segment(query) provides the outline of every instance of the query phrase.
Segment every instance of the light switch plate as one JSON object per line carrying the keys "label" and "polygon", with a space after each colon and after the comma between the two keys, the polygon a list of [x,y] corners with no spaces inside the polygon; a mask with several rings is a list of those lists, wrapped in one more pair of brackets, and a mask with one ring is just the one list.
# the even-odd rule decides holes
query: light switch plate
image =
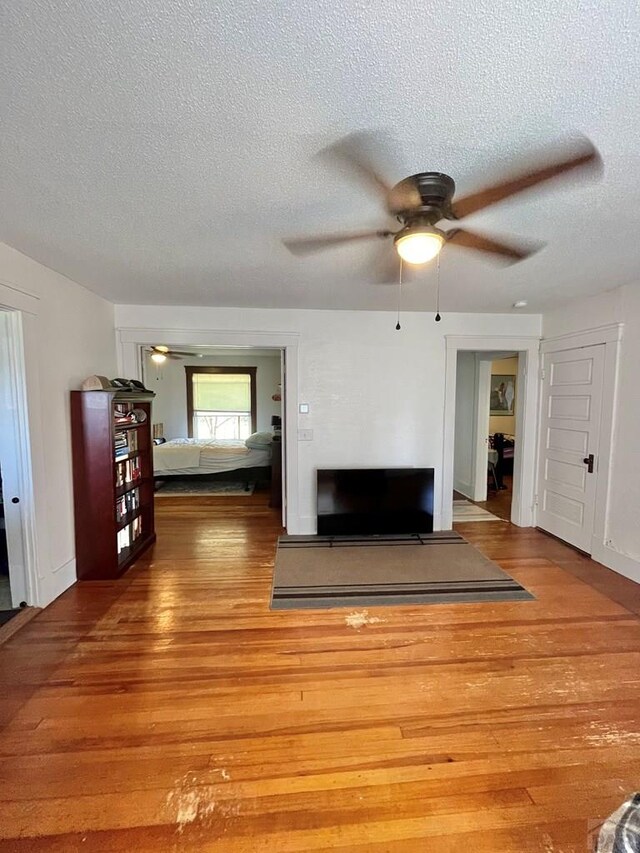
{"label": "light switch plate", "polygon": [[299,406],[299,413],[301,414],[305,414],[309,413],[310,409],[309,404],[305,403],[300,403]]}

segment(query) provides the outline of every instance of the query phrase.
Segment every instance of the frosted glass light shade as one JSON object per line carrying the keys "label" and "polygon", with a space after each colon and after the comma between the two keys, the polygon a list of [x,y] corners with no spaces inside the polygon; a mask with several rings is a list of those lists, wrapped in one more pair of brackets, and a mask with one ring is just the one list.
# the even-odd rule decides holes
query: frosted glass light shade
{"label": "frosted glass light shade", "polygon": [[397,238],[395,243],[396,249],[401,258],[408,263],[415,264],[423,264],[433,259],[440,251],[444,243],[444,236],[435,229],[431,230],[426,229],[412,231]]}

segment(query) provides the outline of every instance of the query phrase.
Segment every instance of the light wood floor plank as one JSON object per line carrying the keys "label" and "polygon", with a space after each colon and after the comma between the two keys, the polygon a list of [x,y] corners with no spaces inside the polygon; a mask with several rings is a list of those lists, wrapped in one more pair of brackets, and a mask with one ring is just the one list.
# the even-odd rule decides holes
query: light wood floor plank
{"label": "light wood floor plank", "polygon": [[263,494],[236,498],[167,498],[157,501],[158,543],[120,581],[78,584],[0,647],[0,718],[5,726],[0,738],[0,853],[38,851],[282,853],[315,850],[430,853],[584,853],[589,826],[611,813],[640,782],[640,600],[637,587],[540,532],[507,525],[464,524],[459,531],[537,596],[532,602],[368,608],[366,624],[354,629],[347,610],[270,612],[268,602],[279,519]]}

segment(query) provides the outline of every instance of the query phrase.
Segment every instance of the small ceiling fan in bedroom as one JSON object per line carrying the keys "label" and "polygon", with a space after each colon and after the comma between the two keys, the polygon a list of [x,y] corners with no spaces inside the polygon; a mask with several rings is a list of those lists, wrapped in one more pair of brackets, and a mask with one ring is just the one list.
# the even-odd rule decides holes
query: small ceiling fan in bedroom
{"label": "small ceiling fan in bedroom", "polygon": [[201,353],[188,352],[169,349],[169,347],[162,345],[155,345],[145,351],[150,354],[151,360],[158,364],[162,364],[168,359],[175,359],[177,360],[188,357],[204,357]]}
{"label": "small ceiling fan in bedroom", "polygon": [[455,200],[455,182],[449,175],[433,171],[421,172],[407,177],[392,186],[382,175],[371,153],[379,141],[370,133],[354,133],[320,151],[320,157],[348,170],[374,188],[383,203],[386,213],[402,225],[397,231],[386,228],[341,234],[331,234],[282,240],[284,244],[294,255],[305,255],[345,243],[375,238],[392,239],[397,255],[390,252],[380,258],[376,276],[380,281],[391,282],[397,279],[398,258],[412,265],[423,265],[437,256],[445,244],[473,250],[506,263],[514,263],[526,259],[543,246],[524,241],[495,239],[472,230],[454,227],[447,230],[437,226],[444,221],[455,222],[528,189],[558,178],[567,172],[599,174],[603,165],[599,153],[588,139],[580,138],[560,155],[553,156],[548,153],[536,163],[520,170],[501,181]]}

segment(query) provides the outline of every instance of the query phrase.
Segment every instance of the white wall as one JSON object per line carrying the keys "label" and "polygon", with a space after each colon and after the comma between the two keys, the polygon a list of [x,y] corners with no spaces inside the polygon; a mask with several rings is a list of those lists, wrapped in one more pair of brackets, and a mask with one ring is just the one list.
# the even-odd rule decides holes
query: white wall
{"label": "white wall", "polygon": [[503,335],[506,327],[511,335],[540,335],[540,316],[534,315],[445,314],[442,323],[435,323],[431,313],[408,313],[402,316],[402,331],[395,331],[396,317],[389,312],[322,311],[208,308],[116,305],[116,326],[123,329],[165,329],[179,334],[183,330],[252,331],[299,334],[298,399],[310,404],[310,414],[298,416],[298,427],[315,431],[313,441],[299,441],[298,491],[300,511],[299,528],[289,532],[311,532],[315,524],[315,472],[318,467],[345,466],[420,466],[436,468],[436,501],[439,506],[443,434],[443,408],[445,388],[445,335]]}
{"label": "white wall", "polygon": [[640,582],[640,381],[638,376],[640,365],[640,284],[634,284],[589,298],[572,301],[544,315],[543,324],[545,338],[592,329],[613,323],[624,323],[623,338],[621,344],[616,404],[614,414],[614,432],[609,504],[606,525],[605,554],[599,557],[603,562]]}
{"label": "white wall", "polygon": [[29,419],[32,454],[36,527],[37,592],[30,604],[44,606],[75,581],[75,551],[73,517],[73,498],[69,403],[69,390],[76,388],[86,376],[95,373],[114,376],[116,372],[113,306],[79,285],[30,259],[5,244],[0,244],[0,303],[7,307],[18,307],[23,303],[22,294],[31,294],[35,313],[24,313],[24,329]]}
{"label": "white wall", "polygon": [[456,407],[454,461],[454,488],[462,494],[472,499],[474,498],[475,466],[475,437],[477,390],[477,373],[475,352],[459,351],[457,358],[456,381]]}
{"label": "white wall", "polygon": [[186,437],[188,433],[187,422],[186,376],[184,367],[231,366],[256,366],[257,431],[271,431],[271,415],[281,415],[281,403],[272,400],[272,395],[276,392],[281,376],[281,360],[280,351],[273,354],[256,356],[250,354],[219,356],[187,357],[180,360],[168,360],[161,365],[156,365],[148,356],[145,360],[145,379],[147,387],[155,392],[157,396],[153,403],[153,423],[164,423],[164,435],[167,439]]}

